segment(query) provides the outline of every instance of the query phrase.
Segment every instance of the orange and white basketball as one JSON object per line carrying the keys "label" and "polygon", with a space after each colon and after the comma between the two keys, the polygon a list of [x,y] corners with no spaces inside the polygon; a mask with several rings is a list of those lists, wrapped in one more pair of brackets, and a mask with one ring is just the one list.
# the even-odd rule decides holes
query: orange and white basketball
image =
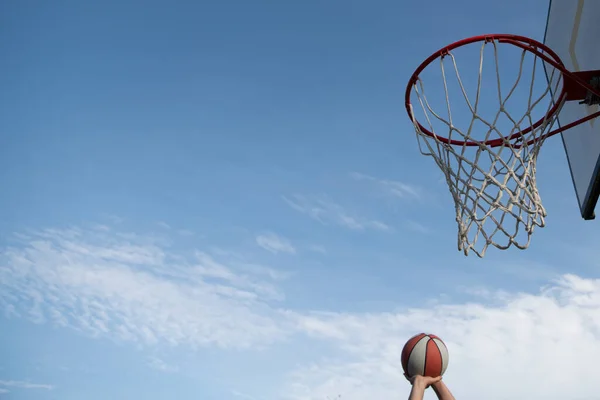
{"label": "orange and white basketball", "polygon": [[407,376],[411,377],[417,375],[433,377],[442,376],[445,372],[448,365],[449,357],[447,348],[443,341],[435,335],[422,333],[409,338],[402,351],[401,358],[402,367]]}

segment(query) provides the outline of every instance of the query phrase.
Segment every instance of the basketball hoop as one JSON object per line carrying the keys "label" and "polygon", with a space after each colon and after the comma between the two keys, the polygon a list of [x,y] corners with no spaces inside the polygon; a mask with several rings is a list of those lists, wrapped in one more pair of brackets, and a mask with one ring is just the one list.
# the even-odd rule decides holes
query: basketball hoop
{"label": "basketball hoop", "polygon": [[[471,250],[482,258],[490,245],[500,249],[507,249],[513,245],[521,249],[527,249],[535,226],[544,227],[546,214],[536,183],[536,165],[538,154],[546,138],[600,116],[600,111],[552,130],[564,103],[575,100],[587,105],[600,103],[600,71],[569,72],[557,54],[545,45],[533,39],[510,34],[494,34],[473,37],[456,42],[434,53],[419,66],[409,80],[405,99],[407,112],[415,128],[421,153],[432,157],[443,173],[454,201],[458,226],[458,248],[467,256]],[[475,76],[477,81],[471,86],[475,95],[469,99],[470,88],[459,73],[456,53],[466,47],[476,50],[477,69],[464,75]],[[439,80],[439,96],[425,96],[425,81],[428,69],[438,59],[441,68],[433,78]],[[507,80],[502,78],[503,69],[500,65],[499,53],[508,50],[516,55],[510,69],[517,78]],[[413,92],[423,114],[418,121],[411,99]],[[491,56],[493,79],[487,79],[485,66]],[[511,109],[514,98],[523,101],[516,112]],[[455,102],[463,103],[464,111],[456,113]],[[544,84],[539,83],[540,68],[544,71]],[[437,101],[441,105],[436,112],[432,103]],[[481,237],[486,242],[477,245]],[[478,42],[482,47],[473,48]],[[454,71],[448,75],[448,67]]]}

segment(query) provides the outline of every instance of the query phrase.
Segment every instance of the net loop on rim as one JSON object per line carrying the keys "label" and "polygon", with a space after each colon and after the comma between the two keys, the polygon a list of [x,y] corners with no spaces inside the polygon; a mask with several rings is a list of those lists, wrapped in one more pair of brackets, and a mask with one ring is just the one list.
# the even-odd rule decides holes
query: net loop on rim
{"label": "net loop on rim", "polygon": [[[544,227],[547,214],[537,188],[536,165],[540,150],[566,100],[564,85],[563,65],[558,56],[539,42],[514,35],[485,35],[458,42],[434,54],[423,63],[412,76],[406,91],[406,107],[415,128],[421,153],[432,157],[442,172],[454,201],[458,228],[458,249],[468,255],[471,251],[483,258],[489,245],[503,250],[513,246],[521,249],[528,248],[535,227]],[[481,45],[478,58],[478,70],[468,72],[469,77],[477,77],[471,86],[463,82],[454,51],[460,47],[477,42]],[[437,59],[440,69],[436,76],[440,81],[439,95],[430,97],[426,95],[423,71]],[[502,80],[498,49],[503,46],[508,46],[517,51],[509,80]],[[516,112],[511,105],[516,97],[522,99]],[[492,77],[483,76],[487,66],[491,66]],[[421,121],[417,120],[415,109],[421,112]],[[416,101],[410,102],[413,93]]]}

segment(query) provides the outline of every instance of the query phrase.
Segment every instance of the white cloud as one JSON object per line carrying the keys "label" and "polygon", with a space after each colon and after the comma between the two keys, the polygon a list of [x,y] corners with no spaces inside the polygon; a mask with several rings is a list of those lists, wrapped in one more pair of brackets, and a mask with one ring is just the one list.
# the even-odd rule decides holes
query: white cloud
{"label": "white cloud", "polygon": [[273,233],[267,233],[256,236],[256,243],[262,248],[274,254],[282,252],[284,253],[295,254],[296,250],[289,240],[281,236],[277,235]]}
{"label": "white cloud", "polygon": [[[266,394],[279,388],[282,399],[322,400],[340,395],[343,400],[361,400],[379,398],[406,398],[410,389],[400,372],[400,352],[405,340],[419,331],[436,333],[446,341],[450,352],[450,365],[445,380],[457,398],[462,400],[519,398],[552,400],[597,398],[596,360],[600,355],[600,281],[566,274],[534,293],[514,293],[481,287],[466,289],[474,298],[468,303],[428,302],[439,294],[422,291],[421,307],[402,311],[358,313],[292,311],[285,308],[284,295],[279,287],[280,273],[266,267],[217,258],[201,250],[187,256],[170,253],[166,247],[140,235],[120,235],[73,229],[41,231],[19,236],[21,244],[3,249],[0,255],[0,307],[12,318],[18,317],[77,330],[87,335],[149,346],[159,342],[193,349],[211,347],[246,349],[262,347],[284,340],[294,348],[319,348],[319,356],[307,360],[309,352],[305,352],[285,381],[264,389]],[[149,360],[151,367],[167,371],[175,367],[156,357]],[[2,390],[34,384],[8,380],[0,382]],[[398,291],[403,290],[405,283],[398,281]],[[271,361],[275,366],[280,361],[275,356]]]}
{"label": "white cloud", "polygon": [[410,220],[406,222],[406,227],[411,230],[424,234],[432,233],[431,232],[431,231],[428,227],[423,224],[416,221]]}
{"label": "white cloud", "polygon": [[349,229],[362,231],[368,229],[383,231],[391,231],[391,227],[381,221],[363,218],[352,214],[341,206],[324,197],[311,197],[295,195],[290,198],[284,196],[283,199],[289,206],[298,211],[323,224],[335,224]]}
{"label": "white cloud", "polygon": [[597,381],[596,360],[600,355],[600,281],[566,275],[539,294],[508,294],[504,291],[498,292],[493,305],[475,304],[440,305],[427,309],[416,309],[403,313],[364,314],[358,315],[333,313],[304,316],[301,320],[304,329],[344,351],[343,356],[336,359],[325,360],[300,369],[291,375],[291,383],[285,391],[290,399],[320,399],[338,394],[349,400],[401,397],[408,395],[408,387],[401,375],[399,363],[401,349],[405,339],[421,330],[440,334],[450,349],[450,366],[445,380],[458,399],[478,399],[485,393],[486,399],[526,398],[531,399],[583,399],[597,396]]}
{"label": "white cloud", "polygon": [[123,223],[124,221],[124,219],[118,216],[109,214],[105,214],[104,216],[104,220],[105,219],[108,221],[113,225],[118,225]]}
{"label": "white cloud", "polygon": [[230,390],[231,394],[235,397],[248,400],[257,400],[257,398],[251,395],[241,392],[237,390]]}
{"label": "white cloud", "polygon": [[368,182],[373,184],[380,190],[389,195],[396,197],[405,199],[408,198],[418,199],[422,197],[421,189],[419,187],[401,182],[392,180],[381,179],[356,172],[349,174],[353,179]]}
{"label": "white cloud", "polygon": [[0,305],[6,310],[12,307],[13,313],[40,323],[45,322],[72,328],[95,337],[108,337],[114,340],[135,342],[147,345],[163,342],[194,347],[207,346],[244,348],[265,345],[281,339],[286,335],[286,325],[278,322],[278,311],[268,306],[269,302],[278,301],[283,297],[269,275],[263,272],[258,274],[249,269],[234,271],[206,254],[199,252],[190,258],[176,257],[145,238],[130,234],[128,240],[115,241],[115,237],[96,232],[46,230],[29,234],[29,239],[18,246],[10,247],[0,254]]}
{"label": "white cloud", "polygon": [[110,228],[106,225],[101,224],[97,224],[93,226],[93,229],[100,231],[104,231],[105,232],[110,231]]}
{"label": "white cloud", "polygon": [[33,383],[25,381],[7,380],[0,380],[0,393],[8,393],[11,391],[6,388],[30,389],[35,389],[54,390],[54,385]]}
{"label": "white cloud", "polygon": [[168,363],[161,359],[155,356],[148,358],[148,364],[151,368],[167,373],[171,373],[178,372],[179,368],[175,365],[168,364]]}
{"label": "white cloud", "polygon": [[310,245],[309,247],[308,245],[308,250],[309,250],[316,253],[327,254],[327,251],[325,247],[321,245]]}

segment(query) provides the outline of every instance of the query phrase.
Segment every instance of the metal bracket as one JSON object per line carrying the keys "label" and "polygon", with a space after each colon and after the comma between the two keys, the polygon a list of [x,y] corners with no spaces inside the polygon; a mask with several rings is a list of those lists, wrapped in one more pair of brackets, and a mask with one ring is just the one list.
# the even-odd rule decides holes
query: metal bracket
{"label": "metal bracket", "polygon": [[564,74],[564,82],[566,93],[567,91],[566,101],[581,101],[580,104],[586,104],[590,105],[595,104],[600,104],[600,98],[592,93],[585,86],[586,84],[592,87],[597,93],[600,88],[600,70],[590,70],[588,71],[583,71],[569,72],[568,74]]}
{"label": "metal bracket", "polygon": [[[579,102],[579,104],[594,105],[600,104],[600,96],[598,96],[588,90],[585,99]],[[600,89],[600,79],[599,75],[591,78],[589,82],[590,86],[595,89]]]}

